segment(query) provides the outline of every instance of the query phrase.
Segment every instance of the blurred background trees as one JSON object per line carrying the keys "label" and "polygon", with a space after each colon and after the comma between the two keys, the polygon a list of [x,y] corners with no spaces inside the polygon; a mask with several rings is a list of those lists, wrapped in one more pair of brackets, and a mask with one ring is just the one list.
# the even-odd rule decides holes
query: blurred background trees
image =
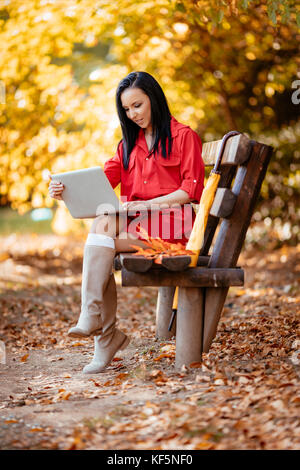
{"label": "blurred background trees", "polygon": [[164,89],[174,116],[197,131],[204,142],[221,138],[227,131],[235,129],[247,134],[253,139],[274,146],[274,156],[263,187],[260,203],[253,218],[267,230],[272,229],[280,241],[296,242],[298,236],[300,131],[299,115],[300,103],[300,66],[299,44],[300,9],[296,1],[150,0],[121,0],[113,2],[102,0],[1,0],[0,5],[0,164],[0,206],[10,206],[21,214],[36,208],[59,206],[53,226],[56,231],[75,230],[77,222],[65,217],[63,203],[56,204],[47,194],[47,171],[54,173],[103,164],[115,151],[121,135],[115,107],[115,91],[119,80],[132,70],[144,70],[154,75]]}

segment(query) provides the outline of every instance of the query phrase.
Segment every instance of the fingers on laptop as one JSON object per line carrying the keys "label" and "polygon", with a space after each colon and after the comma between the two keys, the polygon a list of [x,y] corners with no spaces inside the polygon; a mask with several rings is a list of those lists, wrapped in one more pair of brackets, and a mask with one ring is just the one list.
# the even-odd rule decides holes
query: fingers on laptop
{"label": "fingers on laptop", "polygon": [[50,195],[52,198],[61,199],[61,193],[62,193],[64,189],[64,185],[62,183],[54,181],[51,181],[49,187],[49,191]]}

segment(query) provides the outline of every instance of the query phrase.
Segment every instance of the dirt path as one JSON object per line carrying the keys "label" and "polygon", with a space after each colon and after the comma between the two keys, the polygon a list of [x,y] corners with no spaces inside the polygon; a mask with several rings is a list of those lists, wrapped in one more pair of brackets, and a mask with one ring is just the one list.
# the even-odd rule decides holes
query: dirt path
{"label": "dirt path", "polygon": [[85,376],[80,370],[92,358],[93,344],[91,339],[77,341],[66,336],[67,331],[77,317],[80,300],[82,242],[51,236],[12,238],[1,239],[0,269],[1,345],[5,344],[6,361],[2,352],[0,368],[0,449],[300,449],[299,390],[300,351],[299,322],[299,249],[285,248],[271,253],[247,252],[239,262],[245,267],[246,283],[243,289],[231,288],[213,346],[200,366],[174,371],[175,338],[169,341],[155,341],[156,288],[118,288],[118,308],[119,326],[133,338],[129,347],[117,356],[105,373]]}

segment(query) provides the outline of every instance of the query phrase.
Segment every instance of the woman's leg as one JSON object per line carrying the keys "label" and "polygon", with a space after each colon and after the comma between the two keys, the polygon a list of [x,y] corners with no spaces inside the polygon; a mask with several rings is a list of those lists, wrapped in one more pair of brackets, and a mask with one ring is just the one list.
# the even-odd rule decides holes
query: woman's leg
{"label": "woman's leg", "polygon": [[103,326],[102,311],[103,298],[108,282],[110,281],[114,257],[116,253],[114,239],[119,230],[123,225],[123,219],[119,221],[119,216],[99,216],[94,220],[84,248],[81,296],[81,311],[77,325],[69,330],[68,334],[73,337],[79,337],[99,334]]}
{"label": "woman's leg", "polygon": [[94,220],[84,248],[82,283],[82,303],[81,312],[78,323],[75,328],[71,328],[69,334],[73,336],[83,336],[94,335],[94,355],[91,363],[84,367],[83,373],[98,373],[103,371],[109,364],[118,350],[123,349],[128,345],[129,339],[123,332],[116,328],[117,293],[114,275],[112,271],[114,257],[116,253],[115,238],[119,232],[125,225],[125,218],[110,216],[99,216]]}

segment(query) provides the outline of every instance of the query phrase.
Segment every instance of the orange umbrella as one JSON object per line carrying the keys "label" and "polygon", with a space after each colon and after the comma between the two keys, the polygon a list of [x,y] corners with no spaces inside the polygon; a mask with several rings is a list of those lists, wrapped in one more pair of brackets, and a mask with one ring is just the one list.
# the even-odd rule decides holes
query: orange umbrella
{"label": "orange umbrella", "polygon": [[[191,261],[188,267],[196,267],[200,251],[203,243],[205,230],[209,213],[211,208],[218,185],[221,176],[220,169],[221,161],[225,147],[226,142],[228,138],[234,135],[241,134],[236,131],[231,131],[223,136],[220,150],[214,167],[207,181],[201,197],[199,207],[189,239],[185,249],[194,251],[194,255],[191,255]],[[177,286],[174,295],[172,310],[172,316],[168,330],[170,331],[177,312],[178,294],[178,288]]]}

